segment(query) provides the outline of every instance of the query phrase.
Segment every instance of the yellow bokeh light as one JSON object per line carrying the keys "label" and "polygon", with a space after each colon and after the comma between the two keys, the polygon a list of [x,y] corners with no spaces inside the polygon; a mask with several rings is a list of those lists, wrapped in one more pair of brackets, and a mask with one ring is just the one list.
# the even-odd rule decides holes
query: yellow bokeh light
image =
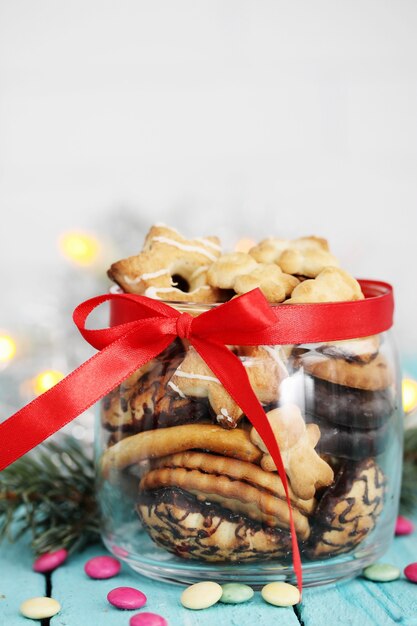
{"label": "yellow bokeh light", "polygon": [[60,248],[62,253],[67,259],[76,264],[83,265],[92,265],[97,259],[100,252],[100,245],[98,240],[94,236],[81,232],[69,232],[63,234],[60,239]]}
{"label": "yellow bokeh light", "polygon": [[256,241],[252,239],[248,238],[241,238],[237,243],[235,247],[235,251],[238,252],[243,252],[247,253],[250,249],[256,245]]}
{"label": "yellow bokeh light", "polygon": [[412,379],[406,379],[408,378],[402,380],[402,399],[404,411],[406,414],[412,412],[417,406],[417,381]]}
{"label": "yellow bokeh light", "polygon": [[33,388],[36,395],[40,395],[45,392],[51,388],[64,378],[64,374],[57,370],[46,370],[39,373],[33,380]]}
{"label": "yellow bokeh light", "polygon": [[12,337],[5,335],[0,335],[0,362],[7,362],[13,359],[16,353],[16,344]]}

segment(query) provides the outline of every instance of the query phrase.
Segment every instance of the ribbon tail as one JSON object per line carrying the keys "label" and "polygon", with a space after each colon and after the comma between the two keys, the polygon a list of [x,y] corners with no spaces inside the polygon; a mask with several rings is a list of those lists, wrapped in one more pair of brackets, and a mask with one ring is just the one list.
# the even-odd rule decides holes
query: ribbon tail
{"label": "ribbon tail", "polygon": [[109,345],[85,362],[56,385],[37,398],[0,424],[0,471],[5,468],[67,424],[116,387],[138,369],[165,349],[175,338],[171,335],[162,335],[146,342],[132,332]]}
{"label": "ribbon tail", "polygon": [[289,511],[293,564],[301,600],[302,588],[302,571],[301,560],[294,521],[286,474],[278,444],[264,410],[254,392],[251,385],[245,369],[241,362],[226,346],[210,341],[191,337],[191,342],[197,351],[223,385],[226,390],[243,411],[257,431],[265,444],[275,463],[284,488]]}

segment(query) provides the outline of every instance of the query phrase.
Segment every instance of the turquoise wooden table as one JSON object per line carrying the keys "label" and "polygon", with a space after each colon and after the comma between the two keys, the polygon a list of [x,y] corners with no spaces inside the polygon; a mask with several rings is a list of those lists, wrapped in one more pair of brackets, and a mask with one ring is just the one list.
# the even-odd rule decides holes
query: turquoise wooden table
{"label": "turquoise wooden table", "polygon": [[[106,600],[107,593],[113,588],[119,586],[136,586],[148,596],[147,611],[158,613],[166,618],[170,626],[244,626],[300,626],[385,626],[396,624],[403,626],[417,626],[417,586],[403,578],[390,583],[374,583],[361,578],[333,585],[305,590],[302,604],[294,609],[273,607],[264,603],[258,591],[249,603],[238,605],[216,605],[204,611],[191,611],[183,608],[179,601],[182,587],[153,581],[132,572],[124,565],[120,576],[107,580],[91,580],[84,574],[83,565],[90,557],[107,553],[100,544],[91,547],[84,552],[71,557],[66,564],[54,572],[49,580],[43,575],[32,572],[33,557],[26,543],[22,541],[17,544],[3,543],[0,547],[0,626],[28,626],[31,622],[18,613],[20,603],[27,598],[49,594],[62,604],[62,611],[50,620],[43,620],[41,626],[128,626],[130,616],[140,611],[120,611],[112,607]],[[394,538],[392,545],[383,560],[394,564],[402,569],[409,563],[417,560],[417,530],[412,536]]]}

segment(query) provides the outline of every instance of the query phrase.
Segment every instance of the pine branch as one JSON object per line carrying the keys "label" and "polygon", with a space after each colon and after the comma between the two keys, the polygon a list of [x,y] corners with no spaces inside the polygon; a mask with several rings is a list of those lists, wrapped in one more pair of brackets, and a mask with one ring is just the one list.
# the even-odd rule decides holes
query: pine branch
{"label": "pine branch", "polygon": [[35,452],[22,458],[0,473],[0,541],[5,538],[13,542],[29,531],[32,537],[32,547],[36,555],[64,547],[71,552],[81,549],[89,543],[97,541],[99,533],[99,517],[94,492],[94,469],[92,460],[72,437],[67,437],[59,444],[52,442],[43,445]]}

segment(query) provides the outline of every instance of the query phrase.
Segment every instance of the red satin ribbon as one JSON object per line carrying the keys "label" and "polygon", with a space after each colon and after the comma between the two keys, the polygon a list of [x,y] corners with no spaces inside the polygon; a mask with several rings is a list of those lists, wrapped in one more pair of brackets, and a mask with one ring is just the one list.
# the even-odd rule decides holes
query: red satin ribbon
{"label": "red satin ribbon", "polygon": [[[370,335],[385,331],[392,325],[393,307],[392,288],[385,283],[360,281],[367,299],[357,302],[271,306],[258,289],[216,307],[195,317],[180,312],[162,302],[130,294],[111,294],[90,299],[77,307],[74,312],[74,320],[84,338],[100,351],[55,386],[31,402],[0,425],[0,471],[75,418],[117,386],[135,371],[160,353],[178,337],[188,339],[255,427],[268,449],[276,465],[285,490],[290,516],[294,569],[300,591],[302,587],[302,572],[285,471],[277,443],[264,411],[252,389],[245,369],[240,361],[226,346],[301,343],[346,339]],[[85,327],[86,320],[93,310],[107,300],[112,304],[112,327],[93,331]]]}

